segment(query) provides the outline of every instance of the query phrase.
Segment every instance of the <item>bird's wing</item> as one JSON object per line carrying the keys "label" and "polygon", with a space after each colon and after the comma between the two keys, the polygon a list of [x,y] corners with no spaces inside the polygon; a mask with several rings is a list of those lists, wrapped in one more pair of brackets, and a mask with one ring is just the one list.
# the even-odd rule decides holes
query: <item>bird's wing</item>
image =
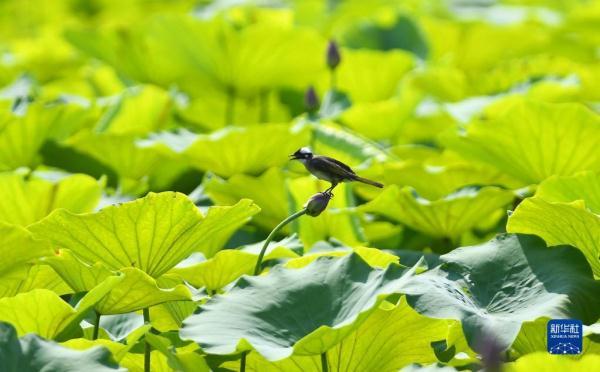
{"label": "bird's wing", "polygon": [[318,161],[313,161],[314,165],[320,170],[327,172],[333,173],[341,177],[347,177],[355,175],[354,171],[347,165],[335,159],[325,156],[318,156],[312,159]]}

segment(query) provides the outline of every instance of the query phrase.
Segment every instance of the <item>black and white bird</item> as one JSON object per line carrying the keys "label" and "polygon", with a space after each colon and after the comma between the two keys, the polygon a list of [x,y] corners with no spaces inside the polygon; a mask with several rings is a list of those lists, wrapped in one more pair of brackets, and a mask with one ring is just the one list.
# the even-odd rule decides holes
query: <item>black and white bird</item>
{"label": "black and white bird", "polygon": [[380,188],[384,187],[381,183],[360,177],[347,165],[340,161],[326,156],[314,155],[309,148],[304,147],[290,155],[290,159],[300,161],[308,171],[319,179],[327,181],[331,183],[331,187],[324,192],[331,193],[334,188],[341,182],[350,182],[355,181],[371,185]]}

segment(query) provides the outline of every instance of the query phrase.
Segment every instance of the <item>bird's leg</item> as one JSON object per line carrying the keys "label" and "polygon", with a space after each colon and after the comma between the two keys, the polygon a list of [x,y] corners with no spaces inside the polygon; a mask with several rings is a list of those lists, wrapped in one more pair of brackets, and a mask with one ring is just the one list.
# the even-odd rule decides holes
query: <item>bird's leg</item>
{"label": "bird's leg", "polygon": [[333,183],[332,181],[331,186],[331,187],[324,191],[324,193],[328,193],[332,198],[333,196],[333,192],[332,194],[333,189],[337,186],[338,183]]}

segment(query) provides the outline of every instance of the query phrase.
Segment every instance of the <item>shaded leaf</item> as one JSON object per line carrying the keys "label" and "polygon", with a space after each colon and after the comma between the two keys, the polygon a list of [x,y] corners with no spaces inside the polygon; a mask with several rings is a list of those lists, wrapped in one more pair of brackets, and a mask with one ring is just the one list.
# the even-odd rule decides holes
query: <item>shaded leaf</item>
{"label": "shaded leaf", "polygon": [[254,349],[266,358],[273,361],[288,357],[293,354],[302,355],[320,354],[334,346],[355,329],[372,313],[387,294],[396,292],[414,272],[397,265],[391,265],[385,270],[373,269],[355,254],[340,258],[320,258],[304,268],[292,270],[277,266],[264,277],[242,277],[226,295],[214,297],[201,307],[199,312],[186,319],[180,332],[182,339],[191,339],[198,343],[204,351],[214,354],[232,354],[240,351]]}
{"label": "shaded leaf", "polygon": [[481,351],[483,339],[495,339],[500,348],[507,349],[516,338],[523,322],[532,321],[540,317],[581,319],[584,323],[589,324],[598,318],[600,309],[597,305],[600,285],[594,281],[589,266],[579,251],[570,247],[560,247],[548,249],[541,239],[534,236],[505,234],[479,246],[460,248],[440,257],[442,265],[411,279],[403,289],[410,305],[423,315],[444,319],[456,319],[461,321],[464,333],[471,347]]}
{"label": "shaded leaf", "polygon": [[[433,341],[443,340],[447,337],[449,325],[448,321],[430,319],[420,315],[410,308],[403,299],[399,304],[395,306],[388,303],[374,311],[359,327],[345,338],[337,345],[327,351],[327,357],[330,370],[335,371],[388,371],[397,370],[411,363],[429,363],[436,362],[437,358],[431,345]],[[297,371],[321,370],[320,356],[293,356],[277,362],[270,362],[257,353],[248,354],[247,368],[251,371]],[[239,362],[235,361],[224,366],[234,369]]]}
{"label": "shaded leaf", "polygon": [[76,372],[84,370],[101,372],[116,371],[125,371],[112,360],[110,352],[105,347],[95,347],[85,351],[72,350],[50,341],[45,340],[36,335],[30,334],[18,340],[16,330],[10,325],[5,323],[0,323],[0,364],[6,372],[34,372],[51,370],[65,372]]}

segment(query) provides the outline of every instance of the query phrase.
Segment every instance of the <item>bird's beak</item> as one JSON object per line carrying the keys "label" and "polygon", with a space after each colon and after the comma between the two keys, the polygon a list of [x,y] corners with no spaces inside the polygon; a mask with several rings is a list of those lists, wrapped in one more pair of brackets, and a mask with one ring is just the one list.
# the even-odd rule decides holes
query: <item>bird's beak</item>
{"label": "bird's beak", "polygon": [[297,156],[296,158],[295,154],[291,154],[290,156],[289,154],[289,158],[290,162],[292,160],[297,160]]}

